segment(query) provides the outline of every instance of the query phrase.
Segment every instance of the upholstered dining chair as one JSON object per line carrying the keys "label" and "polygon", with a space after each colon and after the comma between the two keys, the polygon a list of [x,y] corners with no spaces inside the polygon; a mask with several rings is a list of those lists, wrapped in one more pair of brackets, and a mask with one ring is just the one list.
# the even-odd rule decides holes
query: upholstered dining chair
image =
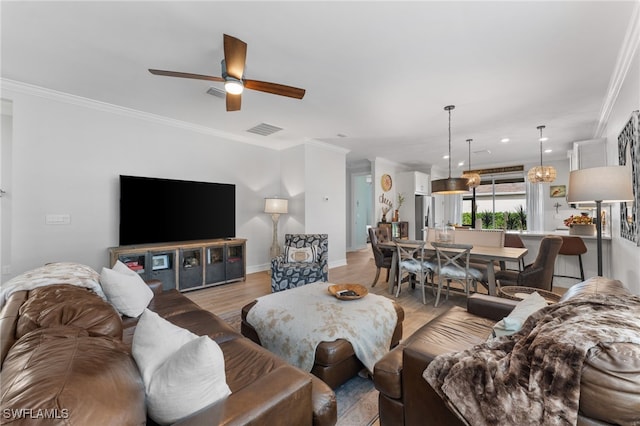
{"label": "upholstered dining chair", "polygon": [[394,241],[397,251],[398,267],[396,297],[400,296],[399,295],[402,282],[406,278],[409,283],[414,282],[421,287],[422,293],[423,304],[426,304],[426,299],[425,288],[429,276],[433,277],[433,272],[435,265],[427,259],[425,259],[425,254],[424,247],[427,242],[419,240],[403,240],[401,245],[396,241]]}
{"label": "upholstered dining chair", "polygon": [[500,286],[522,286],[538,288],[549,291],[552,291],[552,280],[554,272],[555,261],[563,242],[562,236],[549,236],[542,238],[536,259],[532,264],[528,265],[520,272],[516,271],[505,270],[497,272],[495,277]]}
{"label": "upholstered dining chair", "polygon": [[386,243],[391,241],[391,236],[388,227],[372,227],[368,229],[370,243],[371,245],[374,257],[374,261],[377,269],[375,277],[370,287],[375,287],[379,278],[380,272],[382,268],[386,269],[387,271],[386,281],[388,282],[389,278],[389,274],[392,264],[393,254],[393,250],[378,247],[378,243]]}
{"label": "upholstered dining chair", "polygon": [[283,255],[275,257],[271,260],[271,281],[272,293],[320,281],[328,282],[328,234],[285,234],[285,246]]}
{"label": "upholstered dining chair", "polygon": [[446,300],[448,300],[450,287],[450,283],[452,280],[461,282],[464,286],[465,294],[469,294],[471,286],[476,290],[476,282],[483,280],[483,272],[473,267],[469,266],[470,252],[473,246],[469,244],[443,243],[433,242],[431,244],[436,250],[437,267],[435,272],[438,276],[438,286],[436,298],[434,306],[437,307],[439,302],[443,285],[443,281],[447,281],[447,287]]}

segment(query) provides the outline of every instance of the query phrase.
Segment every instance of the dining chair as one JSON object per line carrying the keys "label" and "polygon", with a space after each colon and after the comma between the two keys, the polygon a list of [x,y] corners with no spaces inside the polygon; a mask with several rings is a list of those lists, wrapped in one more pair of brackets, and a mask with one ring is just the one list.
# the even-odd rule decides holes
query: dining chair
{"label": "dining chair", "polygon": [[482,280],[483,276],[483,272],[475,268],[469,266],[470,252],[474,245],[469,244],[445,243],[431,242],[436,252],[437,265],[435,273],[438,275],[438,286],[436,298],[434,307],[437,307],[439,302],[443,285],[443,281],[447,280],[447,289],[446,300],[448,300],[450,289],[450,283],[452,280],[462,282],[466,294],[468,297],[471,285],[476,291],[476,282]]}
{"label": "dining chair", "polygon": [[403,281],[403,274],[405,274],[409,283],[414,282],[421,286],[423,303],[426,304],[425,286],[430,275],[433,283],[433,272],[436,266],[434,263],[425,258],[425,252],[424,247],[427,242],[418,240],[403,240],[401,244],[394,240],[396,246],[398,263],[397,284],[396,297],[399,296],[401,285]]}
{"label": "dining chair", "polygon": [[522,286],[539,288],[548,291],[552,291],[554,269],[556,258],[563,243],[562,237],[558,236],[549,235],[542,238],[536,259],[532,264],[528,265],[520,272],[516,271],[504,270],[497,272],[495,276],[496,281],[500,283],[500,286]]}
{"label": "dining chair", "polygon": [[374,257],[374,261],[377,269],[375,277],[370,287],[375,287],[379,278],[380,272],[382,268],[387,269],[387,276],[386,280],[388,283],[390,270],[392,265],[393,250],[379,247],[378,243],[386,243],[392,241],[388,227],[372,227],[368,229],[369,238]]}

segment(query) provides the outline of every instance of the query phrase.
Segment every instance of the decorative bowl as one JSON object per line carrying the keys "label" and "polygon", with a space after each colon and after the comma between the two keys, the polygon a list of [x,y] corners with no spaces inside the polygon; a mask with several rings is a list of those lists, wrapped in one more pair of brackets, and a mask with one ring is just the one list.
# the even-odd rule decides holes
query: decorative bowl
{"label": "decorative bowl", "polygon": [[[354,300],[362,298],[368,294],[367,288],[359,284],[333,284],[328,287],[328,292],[335,297],[341,300]],[[340,293],[344,292],[349,292],[350,291],[355,294],[346,295]]]}

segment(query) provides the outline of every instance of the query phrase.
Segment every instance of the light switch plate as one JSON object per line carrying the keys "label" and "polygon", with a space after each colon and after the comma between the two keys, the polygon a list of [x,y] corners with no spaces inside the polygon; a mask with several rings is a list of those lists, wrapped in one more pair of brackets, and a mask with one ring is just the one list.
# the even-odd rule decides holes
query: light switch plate
{"label": "light switch plate", "polygon": [[66,225],[70,224],[70,215],[68,214],[47,214],[45,219],[45,223],[48,225]]}

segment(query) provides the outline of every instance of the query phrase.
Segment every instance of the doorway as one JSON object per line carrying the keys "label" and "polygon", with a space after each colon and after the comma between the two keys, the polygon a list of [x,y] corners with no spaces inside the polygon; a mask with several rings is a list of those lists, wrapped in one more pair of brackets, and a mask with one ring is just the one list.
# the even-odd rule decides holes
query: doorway
{"label": "doorway", "polygon": [[372,199],[373,195],[372,178],[369,172],[364,174],[356,174],[352,175],[352,195],[351,199],[352,205],[352,232],[351,245],[354,250],[360,249],[366,247],[368,235],[367,234],[367,228],[372,222]]}

